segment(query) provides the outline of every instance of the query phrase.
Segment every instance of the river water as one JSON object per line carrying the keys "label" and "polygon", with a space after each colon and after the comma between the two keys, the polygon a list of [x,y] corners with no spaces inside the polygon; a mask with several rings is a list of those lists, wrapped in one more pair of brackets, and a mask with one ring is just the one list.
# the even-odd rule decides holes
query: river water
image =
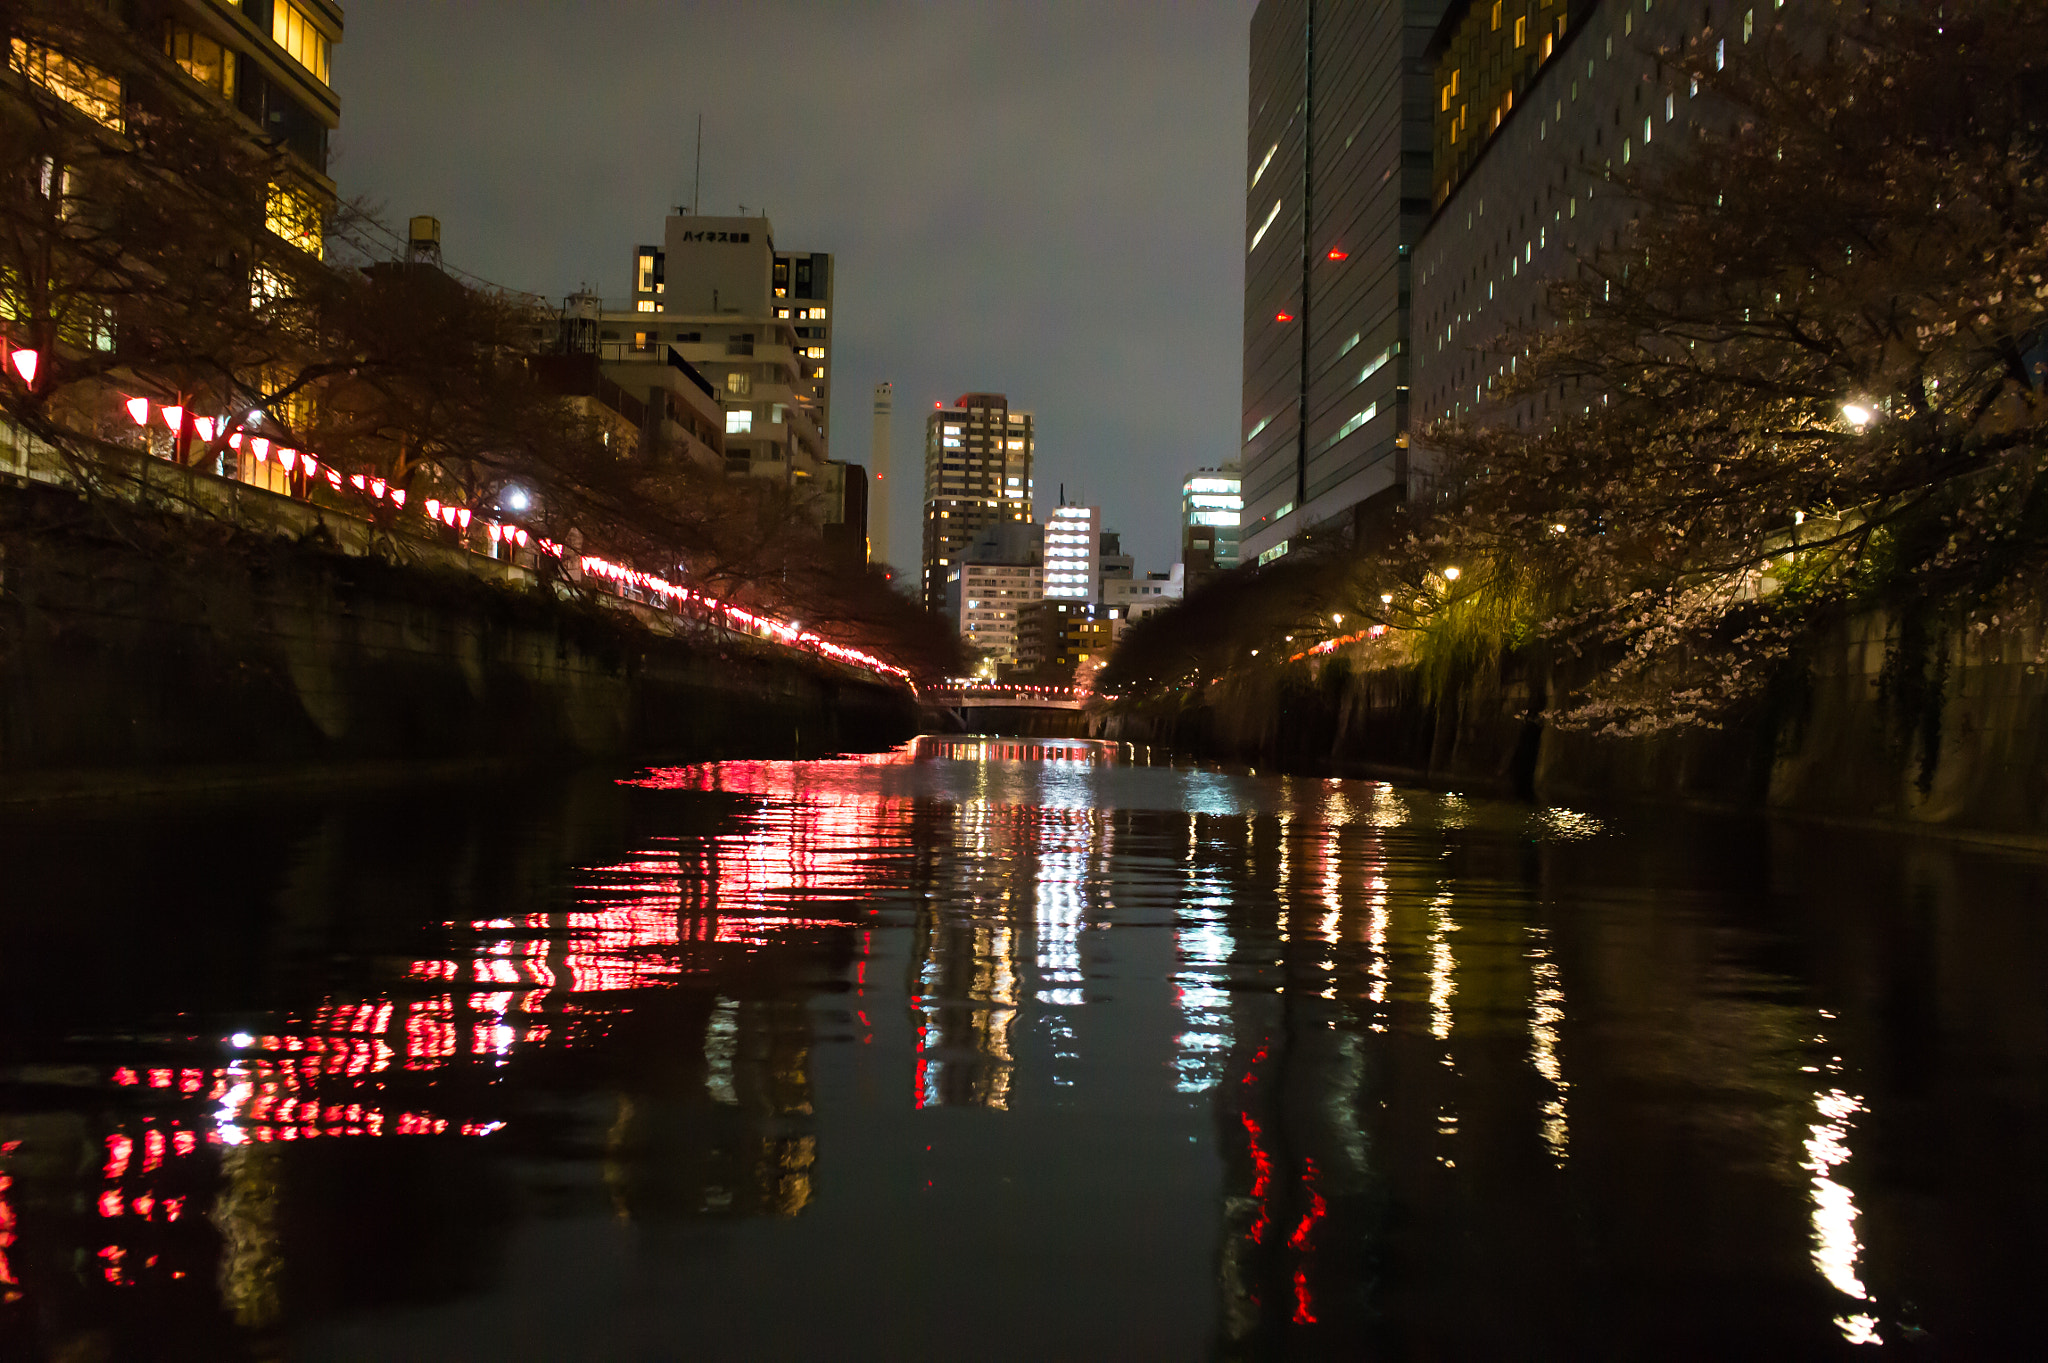
{"label": "river water", "polygon": [[1642,810],[1593,813],[1395,787],[1204,768],[1129,748],[1068,741],[923,739],[899,752],[845,761],[745,763],[465,789],[7,816],[0,850],[0,1358],[621,1359],[1777,1358],[2034,1356],[2047,1201],[2048,868],[2039,860],[1908,839]]}

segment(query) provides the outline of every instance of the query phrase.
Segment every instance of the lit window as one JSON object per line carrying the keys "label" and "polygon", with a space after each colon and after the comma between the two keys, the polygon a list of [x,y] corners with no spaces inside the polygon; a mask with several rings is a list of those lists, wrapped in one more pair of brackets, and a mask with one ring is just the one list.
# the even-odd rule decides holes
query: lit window
{"label": "lit window", "polygon": [[328,38],[289,0],[274,0],[272,34],[274,41],[305,69],[323,84],[330,82]]}
{"label": "lit window", "polygon": [[827,309],[823,307],[814,307],[805,310],[804,316],[810,320],[825,320],[827,316]]}
{"label": "lit window", "polygon": [[787,320],[791,318],[791,311],[787,308],[778,308],[775,313],[777,320]]}
{"label": "lit window", "polygon": [[1256,250],[1264,236],[1277,218],[1283,203],[1277,199],[1265,219],[1254,234],[1248,249],[1252,251]]}
{"label": "lit window", "polygon": [[166,50],[186,73],[203,86],[226,97],[235,95],[236,64],[232,53],[210,38],[174,24],[166,30]]}
{"label": "lit window", "polygon": [[1007,441],[1007,450],[1015,452],[1021,452],[1025,447],[1025,442],[1021,439],[1011,439]]}
{"label": "lit window", "polygon": [[288,297],[287,287],[283,277],[266,267],[258,266],[252,274],[251,287],[251,304],[255,307],[261,307],[268,303]]}
{"label": "lit window", "polygon": [[826,353],[824,347],[818,346],[813,346],[805,349],[804,353],[807,358],[814,359],[824,359]]}
{"label": "lit window", "polygon": [[1514,45],[1519,48],[1527,44],[1527,20],[1525,16],[1516,18],[1514,32]]}
{"label": "lit window", "polygon": [[123,128],[119,78],[49,49],[15,37],[12,41],[13,63],[29,80],[102,124],[118,131]]}
{"label": "lit window", "polygon": [[727,374],[725,380],[725,389],[728,394],[741,397],[748,396],[751,391],[751,375],[744,371],[734,371]]}
{"label": "lit window", "polygon": [[1255,187],[1269,166],[1277,152],[1278,146],[1276,142],[1265,154],[1252,176],[1248,190]]}
{"label": "lit window", "polygon": [[641,313],[654,313],[657,309],[654,300],[639,300],[636,305],[636,310]]}
{"label": "lit window", "polygon": [[273,184],[269,188],[266,209],[266,225],[268,230],[283,240],[317,258],[322,258],[324,232],[319,206],[311,194],[299,187]]}
{"label": "lit window", "polygon": [[726,414],[726,431],[727,435],[740,434],[747,434],[751,432],[752,414],[750,410],[729,410]]}
{"label": "lit window", "polygon": [[639,282],[638,287],[641,292],[652,292],[654,287],[654,272],[655,258],[652,253],[643,252],[638,257]]}

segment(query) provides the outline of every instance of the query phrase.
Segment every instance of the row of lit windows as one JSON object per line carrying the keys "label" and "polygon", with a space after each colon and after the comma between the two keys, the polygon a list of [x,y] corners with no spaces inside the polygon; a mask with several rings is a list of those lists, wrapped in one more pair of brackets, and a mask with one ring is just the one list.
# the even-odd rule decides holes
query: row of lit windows
{"label": "row of lit windows", "polygon": [[273,0],[272,38],[291,57],[323,84],[330,84],[330,63],[329,40],[291,0]]}
{"label": "row of lit windows", "polygon": [[13,66],[29,80],[98,122],[117,131],[123,129],[120,82],[117,77],[45,47],[14,38],[11,44]]}

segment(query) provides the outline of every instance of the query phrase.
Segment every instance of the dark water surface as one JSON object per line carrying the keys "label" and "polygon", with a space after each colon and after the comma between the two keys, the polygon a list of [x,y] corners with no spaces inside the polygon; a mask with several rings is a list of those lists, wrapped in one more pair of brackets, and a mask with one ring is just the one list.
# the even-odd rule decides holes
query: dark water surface
{"label": "dark water surface", "polygon": [[0,1357],[377,1360],[2034,1357],[2048,1246],[2048,934],[2042,861],[1905,839],[1642,811],[1598,816],[1363,783],[1220,773],[1097,744],[929,741],[880,758],[663,770],[634,787],[593,779],[383,796],[5,816],[0,838]]}

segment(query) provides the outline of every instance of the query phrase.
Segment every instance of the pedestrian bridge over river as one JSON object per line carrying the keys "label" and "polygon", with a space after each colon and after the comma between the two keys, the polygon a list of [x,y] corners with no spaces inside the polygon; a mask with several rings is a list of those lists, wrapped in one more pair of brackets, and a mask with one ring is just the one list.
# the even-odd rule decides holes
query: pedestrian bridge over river
{"label": "pedestrian bridge over river", "polygon": [[1084,709],[1085,693],[1074,687],[1023,686],[992,683],[961,683],[927,688],[922,697],[941,727],[953,732],[1044,737],[1083,737],[1088,733]]}

